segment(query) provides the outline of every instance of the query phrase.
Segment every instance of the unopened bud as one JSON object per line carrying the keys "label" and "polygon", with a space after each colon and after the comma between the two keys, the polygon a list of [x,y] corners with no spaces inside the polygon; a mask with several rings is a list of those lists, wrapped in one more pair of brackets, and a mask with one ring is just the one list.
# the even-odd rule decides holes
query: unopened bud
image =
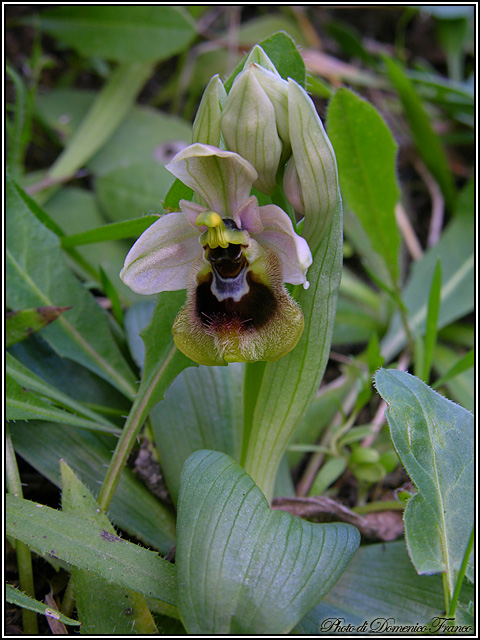
{"label": "unopened bud", "polygon": [[305,215],[305,224],[303,230],[303,235],[313,250],[320,242],[331,220],[339,198],[338,175],[335,154],[313,103],[304,89],[291,78],[288,81],[288,103],[289,131],[292,150],[292,157],[288,163],[284,178],[284,192],[293,207]]}
{"label": "unopened bud", "polygon": [[205,90],[193,125],[192,142],[205,144],[220,147],[221,131],[221,111],[226,101],[227,95],[218,74],[212,77]]}
{"label": "unopened bud", "polygon": [[277,130],[275,109],[267,94],[258,81],[253,70],[249,67],[242,72],[237,77],[227,98],[221,118],[221,129],[227,148],[237,153],[250,162],[255,168],[258,174],[258,180],[253,185],[263,193],[271,194],[277,186],[276,175],[282,154],[282,143]]}

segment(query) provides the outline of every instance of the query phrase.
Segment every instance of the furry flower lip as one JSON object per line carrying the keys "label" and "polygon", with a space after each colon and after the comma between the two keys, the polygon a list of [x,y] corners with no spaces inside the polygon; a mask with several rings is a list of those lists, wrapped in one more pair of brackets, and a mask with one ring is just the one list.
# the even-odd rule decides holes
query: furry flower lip
{"label": "furry flower lip", "polygon": [[256,196],[250,196],[252,185],[257,179],[257,171],[239,154],[196,142],[178,153],[167,166],[168,170],[193,190],[202,204],[180,200],[181,211],[165,214],[143,233],[127,255],[120,277],[135,292],[145,294],[187,289],[187,299],[172,327],[175,345],[187,356],[198,363],[208,365],[224,365],[232,362],[275,361],[295,347],[303,331],[304,321],[302,311],[284,287],[284,282],[309,287],[305,273],[313,260],[307,242],[294,231],[290,218],[281,208],[272,204],[259,207]]}

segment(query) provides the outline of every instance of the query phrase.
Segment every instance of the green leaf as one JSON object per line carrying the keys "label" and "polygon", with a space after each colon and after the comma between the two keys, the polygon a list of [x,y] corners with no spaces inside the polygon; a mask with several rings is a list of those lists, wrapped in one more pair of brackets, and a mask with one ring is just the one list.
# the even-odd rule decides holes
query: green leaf
{"label": "green leaf", "polygon": [[140,390],[138,396],[140,397],[145,389],[153,390],[148,399],[148,407],[151,408],[161,400],[167,388],[182,370],[190,366],[196,366],[196,364],[178,351],[174,343],[171,328],[176,316],[185,300],[185,292],[180,290],[175,292],[165,292],[158,295],[157,303],[151,320],[147,327],[141,332],[146,354]]}
{"label": "green leaf", "polygon": [[426,323],[425,342],[424,367],[421,378],[428,383],[430,375],[432,360],[437,338],[437,328],[440,305],[440,300],[442,277],[441,263],[437,261],[430,289],[430,294],[428,304]]}
{"label": "green leaf", "polygon": [[[123,395],[106,381],[74,361],[58,356],[40,336],[34,335],[27,340],[10,347],[9,352],[21,363],[20,367],[11,365],[10,357],[7,355],[7,370],[19,383],[49,398],[53,398],[58,405],[65,406],[76,412],[98,420],[98,414],[118,417],[127,414],[132,403]],[[40,378],[35,380],[28,374],[28,370]],[[110,424],[110,419],[102,418],[105,423]],[[27,373],[21,366],[27,367]]]}
{"label": "green leaf", "polygon": [[33,309],[27,309],[19,311],[12,311],[7,313],[5,325],[6,333],[6,348],[16,343],[23,340],[33,333],[39,331],[59,317],[63,312],[68,310],[71,307],[64,307],[49,306]]}
{"label": "green leaf", "polygon": [[306,84],[306,67],[295,41],[301,46],[303,44],[302,39],[298,37],[293,33],[287,30],[281,30],[260,42],[260,45],[273,63],[283,79],[292,78],[305,89]]}
{"label": "green leaf", "polygon": [[435,389],[454,377],[474,366],[475,361],[475,357],[474,349],[472,349],[462,357],[439,379],[434,382],[433,388]]}
{"label": "green leaf", "polygon": [[211,451],[198,451],[189,458],[183,470],[179,497],[176,557],[178,606],[183,624],[190,634],[284,634],[289,632],[307,611],[322,599],[341,575],[358,546],[360,533],[353,526],[344,524],[312,524],[281,511],[271,511],[265,497],[244,470],[227,455]]}
{"label": "green leaf", "polygon": [[252,418],[252,412],[246,413],[244,442],[249,442],[248,450],[242,452],[245,468],[270,499],[277,468],[289,442],[299,422],[318,390],[329,355],[342,263],[342,218],[341,203],[339,199],[332,222],[313,257],[313,263],[308,272],[310,287],[306,290],[298,288],[295,297],[303,311],[305,319],[304,331],[295,349],[276,362],[264,364],[256,363],[247,366],[246,382],[248,386],[250,376],[255,376],[255,372],[264,367],[263,375],[257,378],[258,396]]}
{"label": "green leaf", "polygon": [[158,6],[67,6],[55,8],[35,16],[35,23],[39,23],[41,29],[54,36],[84,56],[98,56],[120,62],[160,61],[175,55],[187,48],[195,35],[193,23],[183,11],[176,7]]}
{"label": "green leaf", "polygon": [[67,268],[62,258],[59,239],[39,222],[26,205],[14,183],[7,179],[6,195],[8,244],[6,253],[8,286],[7,291],[7,304],[12,308],[26,308],[40,306],[68,306],[72,308],[43,330],[42,335],[57,352],[82,364],[110,382],[127,396],[135,394],[135,377],[119,350],[110,333],[107,316]]}
{"label": "green leaf", "polygon": [[[412,332],[418,335],[423,335],[425,331],[427,312],[427,303],[425,293],[425,283],[431,282],[438,259],[441,263],[442,275],[441,302],[437,326],[438,330],[472,311],[474,307],[474,198],[473,183],[471,180],[459,198],[457,214],[443,233],[439,242],[427,251],[419,261],[414,263],[402,294],[403,301],[408,311],[408,319]],[[406,342],[405,333],[399,314],[396,314],[392,320],[387,333],[382,341],[382,354],[388,362],[402,349]]]}
{"label": "green leaf", "polygon": [[62,247],[76,246],[85,244],[89,244],[127,238],[136,238],[158,219],[158,215],[147,215],[142,217],[109,224],[92,229],[81,233],[68,236],[64,236],[61,240]]}
{"label": "green leaf", "polygon": [[75,626],[79,626],[81,623],[68,617],[56,610],[49,607],[45,604],[34,599],[20,591],[11,585],[7,584],[6,587],[6,601],[13,604],[46,616],[58,620],[64,624]]}
{"label": "green leaf", "polygon": [[331,458],[325,462],[316,476],[314,481],[308,493],[309,496],[322,495],[328,487],[342,475],[347,466],[347,462],[345,458]]}
{"label": "green leaf", "polygon": [[[272,41],[275,37],[277,40],[271,47],[280,47],[282,42],[280,38],[282,36],[284,45],[296,42],[301,46],[309,46],[302,31],[296,22],[287,16],[277,15],[264,15],[250,20],[240,25],[238,32],[238,38],[243,47],[250,47],[259,42],[261,47],[270,55],[266,50],[264,44],[268,41]],[[283,53],[284,60],[286,61],[293,50],[286,47]]]}
{"label": "green leaf", "polygon": [[[82,634],[151,634],[158,632],[143,596],[129,589],[111,585],[100,578],[90,575],[87,571],[73,567],[72,572],[77,613],[82,625]],[[80,517],[113,537],[117,537],[116,531],[87,488],[75,475],[63,460],[60,463],[62,478],[62,510]]]}
{"label": "green leaf", "polygon": [[88,571],[109,583],[120,585],[171,606],[175,606],[175,568],[156,553],[112,535],[100,525],[89,522],[82,517],[63,512],[7,494],[6,501],[6,533],[16,539],[21,540],[37,553],[61,560],[72,566]]}
{"label": "green leaf", "polygon": [[388,75],[399,95],[417,148],[426,165],[439,184],[449,209],[453,211],[455,200],[455,194],[453,178],[443,147],[431,124],[431,118],[425,110],[423,105],[411,82],[406,75],[402,67],[398,62],[384,56]]}
{"label": "green leaf", "polygon": [[89,418],[95,423],[100,423],[106,427],[105,431],[112,433],[118,433],[120,430],[111,422],[99,414],[87,408],[59,390],[54,386],[47,383],[25,366],[11,354],[6,352],[6,373],[24,389],[35,392],[61,406],[67,408],[71,411]]}
{"label": "green leaf", "polygon": [[[268,56],[275,66],[281,77],[285,79],[292,78],[305,89],[306,83],[306,68],[302,57],[294,41],[290,35],[284,31],[280,31],[270,36],[258,43]],[[224,84],[225,90],[229,91],[235,78],[243,69],[247,55],[240,62]],[[259,38],[256,38],[251,44],[256,44]]]}
{"label": "green leaf", "polygon": [[223,452],[238,460],[240,455],[241,431],[243,424],[242,397],[244,367],[240,364],[233,364],[227,367],[213,367],[201,366],[183,371],[169,387],[163,400],[154,407],[151,413],[151,424],[163,471],[172,499],[176,501],[179,489],[181,471],[186,460],[196,450],[207,448]]}
{"label": "green leaf", "polygon": [[101,282],[103,290],[108,299],[110,300],[111,306],[112,315],[117,322],[120,327],[123,327],[123,313],[122,304],[119,295],[117,291],[113,285],[107,274],[101,266],[99,269]]}
{"label": "green leaf", "polygon": [[144,328],[148,325],[152,318],[156,305],[154,301],[144,301],[132,305],[125,311],[125,328],[128,346],[132,357],[140,370],[143,368],[145,357],[145,344],[140,334]]}
{"label": "green leaf", "polygon": [[[380,369],[375,378],[376,388],[387,404],[386,415],[395,447],[401,460],[419,492],[408,501],[404,516],[407,544],[412,561],[419,574],[429,573],[445,572],[451,596],[455,585],[455,575],[460,567],[474,521],[473,430],[473,417],[471,413],[436,393],[417,378],[401,371]],[[466,574],[472,577],[473,565]]]}
{"label": "green leaf", "polygon": [[118,433],[120,430],[113,425],[109,426],[97,423],[54,406],[50,404],[35,393],[22,386],[12,377],[7,372],[6,377],[6,418],[8,421],[38,419],[56,422],[63,424],[76,426],[95,431],[104,431],[110,433]]}
{"label": "green leaf", "polygon": [[193,195],[193,190],[185,185],[177,178],[176,178],[167,193],[162,203],[166,212],[178,211],[180,208],[179,201],[182,199],[191,200]]}
{"label": "green leaf", "polygon": [[[32,422],[27,424],[19,423],[11,426],[11,436],[16,451],[36,470],[57,486],[61,487],[59,460],[63,459],[74,471],[95,496],[97,496],[116,441],[113,437],[106,438],[94,433],[72,427],[67,428],[51,423]],[[135,476],[130,468],[125,468],[108,512],[111,519],[117,525],[146,544],[158,549],[163,553],[168,553],[175,541],[175,521],[172,512],[156,499]]]}
{"label": "green leaf", "polygon": [[[403,540],[402,541],[362,546],[358,550],[339,581],[327,595],[322,602],[310,611],[295,628],[295,632],[309,635],[326,634],[335,634],[337,626],[353,625],[352,633],[377,634],[387,633],[385,625],[412,625],[411,633],[421,633],[421,629],[416,631],[413,626],[424,625],[433,618],[441,617],[445,605],[443,595],[442,581],[440,576],[419,576],[412,565]],[[464,585],[461,597],[463,603],[468,603],[473,595],[473,586]],[[404,634],[409,632],[404,629],[396,632]]]}
{"label": "green leaf", "polygon": [[[375,251],[368,233],[365,229],[360,220],[348,205],[348,203],[344,201],[344,234],[346,240],[359,255],[365,270],[368,275],[374,273],[377,280],[371,278],[373,282],[390,283],[390,278],[389,271],[383,256]],[[381,289],[380,284],[377,288]]]}
{"label": "green leaf", "polygon": [[141,216],[152,218],[152,214],[158,215],[164,213],[161,203],[172,182],[173,176],[158,162],[151,161],[139,164],[133,164],[126,167],[116,168],[98,178],[95,187],[98,200],[107,217],[114,221],[124,220]]}
{"label": "green leaf", "polygon": [[337,159],[341,191],[349,206],[359,218],[371,242],[373,249],[383,257],[390,273],[392,284],[396,283],[398,276],[398,255],[400,240],[395,218],[395,206],[399,197],[399,191],[396,179],[396,154],[397,146],[390,131],[380,115],[373,106],[349,90],[342,88],[337,91],[329,104],[327,116],[327,128]]}
{"label": "green leaf", "polygon": [[[124,303],[140,299],[139,295],[132,292],[120,279],[118,275],[122,267],[129,248],[129,241],[121,242],[106,239],[103,234],[107,235],[109,228],[93,193],[79,188],[68,187],[62,189],[51,198],[46,205],[52,220],[59,224],[65,233],[61,233],[60,240],[62,248],[70,254],[74,251],[78,252],[95,270],[95,280],[100,281],[99,273],[102,268],[115,286]],[[81,241],[87,238],[92,240],[97,228],[103,243],[101,247],[82,245],[78,249],[68,246],[72,235],[74,242],[76,237]],[[91,278],[91,274],[76,269],[81,277]],[[114,229],[112,235],[118,231]]]}

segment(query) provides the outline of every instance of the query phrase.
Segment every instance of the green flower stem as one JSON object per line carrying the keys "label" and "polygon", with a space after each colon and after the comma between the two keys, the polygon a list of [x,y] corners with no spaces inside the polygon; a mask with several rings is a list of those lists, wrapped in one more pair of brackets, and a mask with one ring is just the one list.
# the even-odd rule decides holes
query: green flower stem
{"label": "green flower stem", "polygon": [[65,614],[66,616],[71,617],[75,604],[75,600],[73,579],[71,575],[65,591],[61,606],[61,612]]}
{"label": "green flower stem", "polygon": [[[57,159],[48,172],[46,178],[52,181],[62,180],[73,175],[101,148],[114,132],[130,110],[143,86],[153,73],[154,67],[153,63],[130,63],[119,65],[113,72],[80,125],[64,150]],[[58,187],[54,187],[38,194],[37,201],[45,202]]]}
{"label": "green flower stem", "polygon": [[172,348],[167,356],[156,371],[148,380],[144,378],[134,402],[114,452],[104,481],[97,499],[100,508],[107,512],[126,463],[135,443],[137,437],[152,407],[159,400],[154,395],[158,384],[175,354],[176,349]]}
{"label": "green flower stem", "polygon": [[[27,545],[17,539],[15,545],[20,587],[21,591],[27,595],[35,598],[33,574],[31,554]],[[8,491],[16,496],[23,497],[22,487],[14,450],[7,423],[6,428],[6,474]],[[38,635],[38,624],[36,614],[34,611],[22,608],[23,629],[24,635]]]}
{"label": "green flower stem", "polygon": [[446,612],[450,611],[450,598],[448,582],[448,577],[446,572],[442,572],[442,581],[444,597],[445,606],[445,610]]}
{"label": "green flower stem", "polygon": [[[447,610],[448,614],[448,618],[454,619],[459,596],[467,566],[474,543],[474,526],[472,530],[458,574],[453,594],[451,599],[449,608]],[[454,620],[450,620],[449,626],[453,626]]]}
{"label": "green flower stem", "polygon": [[112,499],[119,481],[125,465],[141,428],[146,419],[151,408],[149,400],[154,387],[151,384],[142,394],[140,390],[135,400],[115,449],[104,481],[97,499],[99,506],[105,511],[107,511]]}

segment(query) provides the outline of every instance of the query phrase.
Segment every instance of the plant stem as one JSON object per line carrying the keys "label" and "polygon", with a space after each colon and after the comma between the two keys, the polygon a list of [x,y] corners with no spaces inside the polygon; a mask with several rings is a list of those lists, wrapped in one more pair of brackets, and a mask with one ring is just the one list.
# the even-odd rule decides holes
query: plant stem
{"label": "plant stem", "polygon": [[442,576],[442,581],[444,596],[445,608],[445,612],[448,613],[450,609],[450,598],[448,580],[447,573],[443,571]]}
{"label": "plant stem", "polygon": [[121,476],[123,470],[139,432],[147,416],[150,409],[148,400],[150,396],[149,391],[154,391],[151,388],[146,390],[145,394],[139,394],[135,400],[124,427],[111,460],[106,476],[97,499],[99,506],[105,511],[107,511]]}
{"label": "plant stem", "polygon": [[177,348],[173,347],[153,375],[146,381],[142,378],[142,383],[131,409],[113,455],[97,500],[99,505],[104,511],[108,509],[128,458],[133,448],[136,439],[152,407],[158,400],[153,397],[158,384],[176,353]]}
{"label": "plant stem", "polygon": [[447,609],[448,617],[452,619],[449,623],[449,627],[453,625],[457,604],[468,562],[474,543],[474,526],[472,529],[461,565],[457,575],[457,579],[452,597],[450,603],[450,607]]}
{"label": "plant stem", "polygon": [[[16,539],[16,551],[20,588],[28,596],[35,598],[35,594],[31,554],[27,545]],[[6,429],[6,472],[8,492],[16,496],[23,497],[22,487],[14,450],[9,431],[9,428],[7,424]],[[38,635],[38,625],[36,612],[22,608],[23,629],[24,635]]]}
{"label": "plant stem", "polygon": [[65,616],[71,617],[73,610],[75,602],[74,592],[74,588],[72,576],[71,575],[69,581],[67,585],[61,606],[61,611]]}

